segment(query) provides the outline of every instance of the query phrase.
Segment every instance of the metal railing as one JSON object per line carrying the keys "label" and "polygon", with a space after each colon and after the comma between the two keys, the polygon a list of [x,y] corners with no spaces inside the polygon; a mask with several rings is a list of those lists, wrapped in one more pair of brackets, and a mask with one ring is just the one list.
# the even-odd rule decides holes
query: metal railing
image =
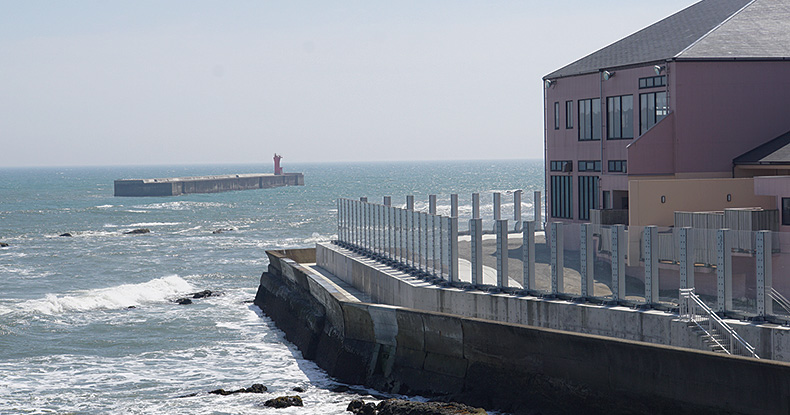
{"label": "metal railing", "polygon": [[706,338],[713,343],[714,348],[730,355],[737,355],[749,357],[759,358],[754,348],[739,335],[722,319],[695,294],[693,288],[680,289],[680,315],[682,319],[694,324],[703,331]]}
{"label": "metal railing", "polygon": [[778,304],[787,312],[790,313],[790,301],[775,289],[776,288],[771,287],[769,294],[770,298],[774,300]]}

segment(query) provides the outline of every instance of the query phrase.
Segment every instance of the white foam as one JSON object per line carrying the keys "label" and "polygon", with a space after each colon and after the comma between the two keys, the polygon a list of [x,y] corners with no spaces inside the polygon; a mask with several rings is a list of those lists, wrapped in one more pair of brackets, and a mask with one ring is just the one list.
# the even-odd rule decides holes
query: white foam
{"label": "white foam", "polygon": [[174,275],[155,279],[147,282],[136,284],[126,284],[113,287],[90,290],[67,295],[47,294],[44,299],[29,300],[22,303],[18,306],[22,309],[50,315],[73,311],[86,311],[98,309],[119,309],[146,303],[162,302],[180,293],[191,291],[192,287],[187,281]]}
{"label": "white foam", "polygon": [[143,222],[139,223],[134,223],[129,225],[129,226],[134,227],[139,227],[144,226],[142,227],[165,226],[172,226],[181,224],[181,222]]}
{"label": "white foam", "polygon": [[97,208],[104,209],[114,207],[114,205],[108,204],[106,205],[101,205],[95,207]]}

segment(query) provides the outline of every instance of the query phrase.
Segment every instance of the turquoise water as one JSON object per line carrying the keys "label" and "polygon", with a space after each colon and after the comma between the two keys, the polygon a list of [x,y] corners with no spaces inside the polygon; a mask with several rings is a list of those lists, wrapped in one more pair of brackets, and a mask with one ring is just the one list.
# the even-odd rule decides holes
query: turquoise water
{"label": "turquoise water", "polygon": [[[338,384],[300,354],[256,307],[247,302],[254,298],[260,274],[268,265],[264,250],[311,246],[336,235],[336,198],[366,196],[373,202],[391,194],[395,205],[405,205],[405,195],[414,194],[418,210],[427,208],[428,193],[439,195],[439,213],[449,214],[449,193],[460,193],[462,215],[470,210],[470,193],[481,192],[482,211],[492,210],[490,192],[524,189],[523,215],[531,219],[531,193],[543,188],[542,161],[478,161],[425,163],[285,164],[286,171],[302,171],[306,186],[161,198],[113,198],[113,179],[269,172],[269,165],[8,169],[0,169],[0,241],[11,245],[0,252],[0,413],[260,413],[263,400],[288,393],[295,386],[308,387],[302,395],[306,406],[298,413],[342,413],[350,399],[370,392],[357,387],[346,393],[332,392]],[[220,388],[231,389],[246,387],[255,382],[269,386],[269,394],[179,396]],[[203,288],[224,293],[220,296],[203,299],[187,306],[175,305],[171,300]],[[122,232],[145,227],[151,234],[126,235]],[[216,235],[212,230],[233,229]],[[57,236],[68,231],[73,237]]]}

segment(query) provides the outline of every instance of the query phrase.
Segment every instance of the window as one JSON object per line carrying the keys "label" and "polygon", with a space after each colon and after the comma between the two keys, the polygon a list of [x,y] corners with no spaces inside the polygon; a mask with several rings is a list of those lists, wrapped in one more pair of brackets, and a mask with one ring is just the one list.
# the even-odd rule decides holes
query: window
{"label": "window", "polygon": [[608,163],[608,172],[626,173],[627,172],[626,165],[626,160],[609,160]]}
{"label": "window", "polygon": [[554,105],[554,129],[559,129],[560,122],[559,103],[560,102],[555,102]]}
{"label": "window", "polygon": [[655,92],[653,93],[640,94],[640,135],[646,132],[665,117],[668,112],[666,92]]}
{"label": "window", "polygon": [[566,129],[572,129],[573,127],[573,101],[566,101]]}
{"label": "window", "polygon": [[603,209],[611,209],[610,191],[603,191]]}
{"label": "window", "polygon": [[551,176],[551,216],[555,218],[563,218],[572,219],[572,176]]}
{"label": "window", "polygon": [[607,97],[607,139],[630,139],[634,137],[633,132],[633,95],[624,95],[626,96]]}
{"label": "window", "polygon": [[570,161],[551,161],[550,164],[550,171],[561,172],[571,172],[573,171],[572,166],[572,162]]}
{"label": "window", "polygon": [[592,99],[578,100],[578,127],[579,133],[578,138],[580,141],[593,140],[600,140],[601,136],[601,111],[600,98],[596,98]]}
{"label": "window", "polygon": [[579,220],[590,220],[590,209],[598,209],[598,176],[578,176],[579,186]]}
{"label": "window", "polygon": [[601,172],[601,161],[592,161],[580,160],[578,163],[578,172]]}
{"label": "window", "polygon": [[785,226],[790,226],[790,198],[782,198],[782,225]]}
{"label": "window", "polygon": [[639,79],[639,87],[640,89],[657,87],[666,86],[666,75],[660,75],[662,76],[657,76],[642,78]]}

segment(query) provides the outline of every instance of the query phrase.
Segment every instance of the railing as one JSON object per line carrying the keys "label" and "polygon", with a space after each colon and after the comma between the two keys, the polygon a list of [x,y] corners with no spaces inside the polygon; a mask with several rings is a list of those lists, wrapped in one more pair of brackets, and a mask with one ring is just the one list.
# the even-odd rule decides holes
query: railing
{"label": "railing", "polygon": [[790,313],[790,301],[780,293],[776,289],[772,287],[769,293],[770,298],[777,302],[786,312]]}
{"label": "railing", "polygon": [[693,288],[680,289],[680,314],[681,318],[693,323],[703,331],[708,339],[714,343],[721,350],[729,355],[735,354],[742,356],[753,357],[759,359],[759,356],[755,353],[755,349],[739,335],[722,319],[695,294]]}

